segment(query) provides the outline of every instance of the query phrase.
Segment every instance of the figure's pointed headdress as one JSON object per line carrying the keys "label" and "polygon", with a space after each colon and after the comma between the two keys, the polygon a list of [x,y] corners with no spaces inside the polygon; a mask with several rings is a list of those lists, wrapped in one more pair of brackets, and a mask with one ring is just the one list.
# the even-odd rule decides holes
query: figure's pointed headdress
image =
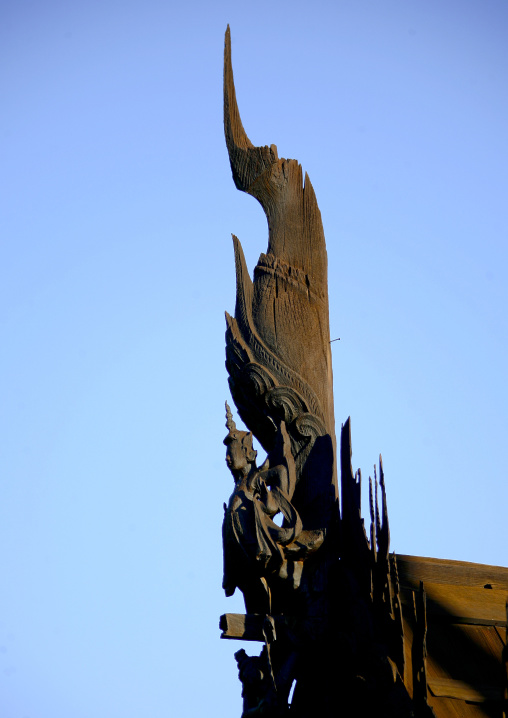
{"label": "figure's pointed headdress", "polygon": [[226,446],[234,441],[238,441],[241,442],[247,452],[249,461],[253,461],[257,455],[257,451],[253,449],[252,438],[252,433],[237,429],[237,428],[230,408],[226,400],[225,404],[226,412],[226,427],[229,433],[228,433],[223,442]]}
{"label": "figure's pointed headdress", "polygon": [[244,432],[237,429],[237,428],[230,408],[226,400],[225,404],[226,412],[226,427],[229,432],[225,438],[223,443],[227,445],[233,441],[237,440],[241,440],[250,432]]}
{"label": "figure's pointed headdress", "polygon": [[236,425],[233,419],[232,412],[226,400],[225,404],[226,412],[226,428],[229,430],[230,434],[236,431]]}

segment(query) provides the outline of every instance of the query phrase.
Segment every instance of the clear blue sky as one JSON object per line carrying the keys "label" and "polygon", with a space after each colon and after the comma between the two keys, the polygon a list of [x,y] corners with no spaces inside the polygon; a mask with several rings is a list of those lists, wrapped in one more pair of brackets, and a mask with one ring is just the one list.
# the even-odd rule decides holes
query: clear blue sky
{"label": "clear blue sky", "polygon": [[223,33],[230,22],[238,99],[245,128],[254,144],[277,144],[280,156],[297,158],[311,177],[320,205],[328,245],[331,327],[333,348],[337,424],[352,416],[353,462],[367,477],[380,451],[384,458],[393,548],[396,552],[506,565],[508,391],[506,376],[508,348],[508,82],[508,7],[504,0],[394,0],[207,2],[4,0],[0,10],[0,229],[1,419],[0,438],[0,712],[3,718],[150,718],[239,717],[242,704],[233,653],[240,646],[219,640],[218,615],[243,610],[240,596],[226,600],[222,592],[221,508],[232,490],[224,459],[224,401],[228,396],[224,357],[224,310],[234,311],[235,287],[231,232],[240,236],[251,270],[267,242],[266,219],[255,200],[234,190],[221,126]]}

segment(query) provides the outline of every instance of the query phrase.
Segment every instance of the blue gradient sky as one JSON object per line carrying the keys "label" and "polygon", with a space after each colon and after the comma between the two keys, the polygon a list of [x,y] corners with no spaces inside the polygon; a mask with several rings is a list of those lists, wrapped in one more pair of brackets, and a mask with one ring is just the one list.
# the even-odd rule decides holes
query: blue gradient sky
{"label": "blue gradient sky", "polygon": [[224,310],[234,311],[235,290],[231,232],[240,236],[251,270],[267,241],[266,220],[258,203],[234,189],[222,129],[222,57],[224,29],[230,22],[237,95],[245,127],[254,144],[277,144],[280,156],[297,158],[311,177],[322,213],[328,246],[331,327],[334,365],[336,420],[352,419],[353,463],[367,477],[380,451],[384,458],[393,549],[397,552],[507,565],[506,543],[508,396],[507,380],[508,6],[503,0],[283,2],[146,2],[4,0],[0,10],[1,261],[0,592],[0,711],[3,718],[180,718],[240,716],[241,702],[233,653],[240,645],[219,640],[218,615],[243,610],[240,596],[226,600],[222,592],[221,520],[232,482],[224,464],[224,401],[228,394],[224,357]]}

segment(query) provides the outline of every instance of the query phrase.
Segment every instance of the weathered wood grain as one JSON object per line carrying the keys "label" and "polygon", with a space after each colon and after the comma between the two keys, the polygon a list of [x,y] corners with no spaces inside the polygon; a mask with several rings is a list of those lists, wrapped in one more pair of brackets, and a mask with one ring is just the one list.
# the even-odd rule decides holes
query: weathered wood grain
{"label": "weathered wood grain", "polygon": [[508,594],[508,568],[451,560],[397,554],[397,562],[400,582],[402,586],[407,585],[416,588],[420,581],[436,584],[440,583],[445,584],[467,586],[482,588],[489,585],[493,589],[503,590]]}
{"label": "weathered wood grain", "polygon": [[[461,585],[455,585],[437,584],[426,582],[425,587],[427,598],[427,613],[429,621],[441,619],[451,622],[489,625],[506,626],[506,615],[505,608],[506,592],[502,590],[493,590]],[[412,589],[402,588],[401,593],[402,606],[410,607],[412,603]]]}
{"label": "weathered wood grain", "polygon": [[[275,145],[255,147],[249,139],[242,124],[236,98],[231,57],[231,38],[228,26],[225,39],[224,64],[224,129],[233,178],[238,189],[255,197],[263,207],[268,221],[268,248],[260,255],[252,283],[239,268],[243,257],[239,241],[235,239],[237,270],[237,302],[235,317],[246,345],[257,360],[264,347],[283,365],[303,379],[316,395],[328,434],[334,438],[334,413],[332,367],[329,328],[327,253],[320,211],[312,185],[297,160],[279,158]],[[244,293],[249,293],[252,326],[245,326],[245,313],[241,307]],[[256,436],[256,426],[250,427],[248,415],[242,417]],[[289,385],[295,388],[295,377],[288,376]],[[253,341],[253,331],[258,337]]]}
{"label": "weathered wood grain", "polygon": [[430,690],[434,696],[451,698],[478,703],[483,703],[488,700],[495,701],[500,701],[500,691],[498,686],[492,685],[473,685],[460,681],[447,678],[433,678],[428,681]]}

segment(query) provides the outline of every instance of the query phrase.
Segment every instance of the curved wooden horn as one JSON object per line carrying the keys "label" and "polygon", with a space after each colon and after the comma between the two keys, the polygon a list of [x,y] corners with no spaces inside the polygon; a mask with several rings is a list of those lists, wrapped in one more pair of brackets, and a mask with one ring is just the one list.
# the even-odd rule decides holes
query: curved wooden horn
{"label": "curved wooden horn", "polygon": [[231,44],[230,29],[228,24],[225,36],[224,61],[224,125],[226,142],[234,181],[237,188],[242,191],[248,192],[253,183],[261,174],[278,160],[276,145],[260,147],[255,147],[248,138],[243,126],[238,108],[234,83],[231,56]]}
{"label": "curved wooden horn", "polygon": [[[332,369],[329,331],[326,247],[320,212],[312,185],[296,159],[279,158],[275,145],[256,147],[250,141],[243,126],[238,108],[232,70],[230,29],[228,25],[225,37],[224,64],[224,121],[225,137],[234,181],[237,188],[256,198],[263,207],[268,223],[268,248],[260,257],[252,281],[249,276],[239,241],[234,238],[237,275],[237,297],[234,332],[232,322],[228,322],[231,331],[227,338],[229,355],[236,357],[227,365],[231,376],[236,373],[236,365],[254,362],[275,373],[278,386],[293,390],[306,397],[316,397],[317,407],[312,413],[324,422],[328,435],[334,440],[334,419]],[[244,408],[242,418],[255,435],[256,421]],[[242,404],[242,396],[232,394],[236,404]],[[232,385],[243,380],[240,375],[232,378]],[[241,344],[243,353],[236,351]]]}

